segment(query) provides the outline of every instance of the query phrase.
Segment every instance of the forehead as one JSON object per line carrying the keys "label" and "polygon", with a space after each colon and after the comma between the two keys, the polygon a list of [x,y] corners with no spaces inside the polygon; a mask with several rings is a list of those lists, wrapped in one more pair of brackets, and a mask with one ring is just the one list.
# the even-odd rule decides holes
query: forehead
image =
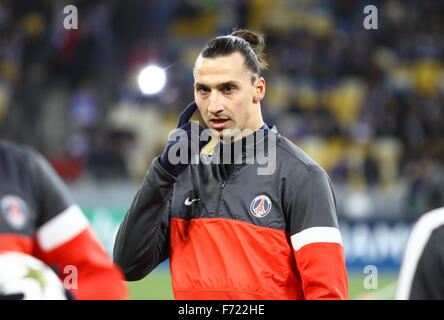
{"label": "forehead", "polygon": [[195,81],[201,83],[209,85],[216,85],[216,84],[232,80],[245,81],[249,81],[251,76],[249,71],[244,67],[244,58],[239,52],[235,52],[226,56],[221,56],[213,58],[204,58],[200,54],[196,61],[194,71],[194,75]]}

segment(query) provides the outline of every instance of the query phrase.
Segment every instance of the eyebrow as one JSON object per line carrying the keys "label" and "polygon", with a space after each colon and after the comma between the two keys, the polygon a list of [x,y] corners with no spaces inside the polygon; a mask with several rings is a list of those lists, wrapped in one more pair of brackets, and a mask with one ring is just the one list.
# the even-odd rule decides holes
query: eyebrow
{"label": "eyebrow", "polygon": [[[231,81],[224,82],[216,85],[216,88],[219,89],[220,89],[226,86],[232,86],[239,87],[240,85],[240,83],[234,80],[229,80]],[[208,88],[210,87],[208,85],[197,82],[194,85],[195,89]]]}

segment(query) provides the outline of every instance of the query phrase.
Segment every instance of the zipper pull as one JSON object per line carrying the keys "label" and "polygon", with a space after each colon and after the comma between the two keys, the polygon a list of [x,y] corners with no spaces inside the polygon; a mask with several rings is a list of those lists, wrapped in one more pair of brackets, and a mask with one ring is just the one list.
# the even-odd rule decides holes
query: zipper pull
{"label": "zipper pull", "polygon": [[222,183],[221,188],[222,189],[226,186],[227,182],[226,180]]}

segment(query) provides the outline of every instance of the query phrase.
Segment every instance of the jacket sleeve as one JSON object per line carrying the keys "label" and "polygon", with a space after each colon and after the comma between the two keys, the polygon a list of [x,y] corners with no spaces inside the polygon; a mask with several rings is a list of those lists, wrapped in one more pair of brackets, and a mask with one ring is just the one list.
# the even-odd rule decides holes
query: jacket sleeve
{"label": "jacket sleeve", "polygon": [[160,263],[169,257],[169,214],[171,206],[171,198],[176,178],[172,176],[163,169],[160,164],[157,157],[153,161],[124,219],[119,228],[115,241],[113,259],[122,269],[127,280],[132,281],[140,280],[148,274]]}
{"label": "jacket sleeve", "polygon": [[72,200],[67,187],[45,159],[37,151],[32,151],[30,159],[32,179],[37,195],[36,201],[39,205],[39,219],[34,237],[35,247],[35,256],[56,269],[66,288],[71,291],[76,299],[128,299],[128,294],[122,273],[103,248],[97,239],[81,209]]}
{"label": "jacket sleeve", "polygon": [[294,193],[289,205],[290,227],[291,242],[297,267],[300,274],[305,299],[348,299],[348,282],[341,237],[338,227],[336,213],[336,204],[331,183],[325,171],[320,168],[315,168],[308,171]]}
{"label": "jacket sleeve", "polygon": [[49,265],[55,268],[63,282],[65,288],[71,292],[76,300],[121,300],[129,298],[128,292],[122,272],[117,267],[100,244],[83,214],[77,206],[72,206],[60,215],[41,227],[37,233],[36,240],[35,255]]}

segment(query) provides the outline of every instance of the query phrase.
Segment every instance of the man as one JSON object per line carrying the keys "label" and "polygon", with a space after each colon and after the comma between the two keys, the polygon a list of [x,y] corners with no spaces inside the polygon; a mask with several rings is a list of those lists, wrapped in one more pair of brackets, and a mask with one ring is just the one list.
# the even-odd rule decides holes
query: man
{"label": "man", "polygon": [[[190,104],[181,114],[177,131],[169,141],[162,155],[154,159],[143,182],[118,232],[114,249],[114,259],[121,267],[128,280],[139,280],[148,274],[161,262],[169,257],[173,290],[176,299],[348,299],[348,286],[343,249],[337,223],[335,199],[328,176],[316,163],[288,140],[280,135],[275,127],[270,128],[263,122],[260,103],[265,95],[265,80],[260,75],[260,69],[266,66],[263,60],[264,41],[262,35],[246,30],[238,30],[227,36],[218,37],[210,41],[197,58],[194,70],[195,103]],[[198,129],[202,137],[193,143],[191,116],[197,107],[207,126],[221,139],[210,155],[198,154],[192,150],[201,149],[205,143],[203,127]],[[269,171],[261,174],[258,159],[268,157],[274,163]],[[177,161],[176,155],[186,151],[184,145],[189,145],[186,161]]]}
{"label": "man", "polygon": [[444,294],[444,208],[440,208],[431,211],[423,215],[415,225],[409,238],[400,271],[395,298],[399,300],[404,300],[408,299],[415,300],[444,300]]}
{"label": "man", "polygon": [[74,299],[127,299],[128,295],[123,276],[119,268],[115,265],[99,243],[82,211],[73,201],[66,186],[49,164],[38,152],[30,148],[7,142],[0,142],[0,252],[14,251],[34,256],[56,270],[62,281],[67,280],[65,288]]}

